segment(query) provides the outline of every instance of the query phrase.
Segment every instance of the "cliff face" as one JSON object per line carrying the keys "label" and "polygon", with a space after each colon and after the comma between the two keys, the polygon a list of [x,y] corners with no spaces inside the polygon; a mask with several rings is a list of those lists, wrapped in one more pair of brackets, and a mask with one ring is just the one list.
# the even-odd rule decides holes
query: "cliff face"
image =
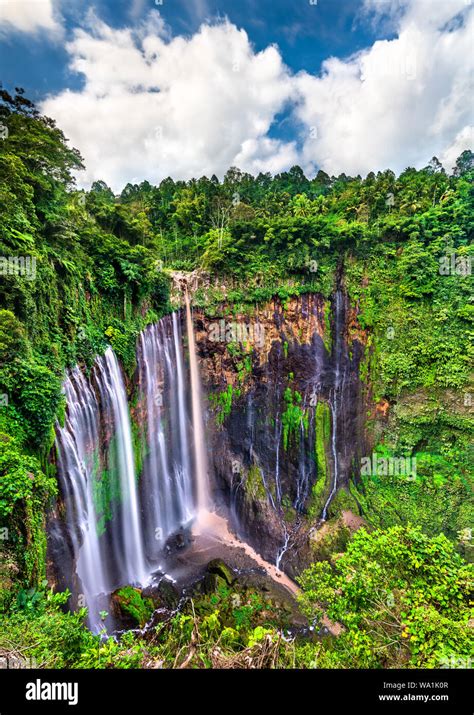
{"label": "cliff face", "polygon": [[355,316],[349,308],[346,294],[340,288],[329,302],[319,295],[304,295],[282,304],[278,299],[249,315],[225,315],[209,318],[197,310],[193,316],[204,388],[209,398],[207,422],[211,465],[218,490],[231,509],[235,522],[244,537],[254,544],[267,560],[274,561],[280,558],[280,565],[291,572],[305,559],[309,533],[324,516],[334,513],[335,488],[347,486],[351,474],[357,475],[361,457],[365,452],[365,402],[359,378],[359,365],[364,352],[363,333],[354,330]]}

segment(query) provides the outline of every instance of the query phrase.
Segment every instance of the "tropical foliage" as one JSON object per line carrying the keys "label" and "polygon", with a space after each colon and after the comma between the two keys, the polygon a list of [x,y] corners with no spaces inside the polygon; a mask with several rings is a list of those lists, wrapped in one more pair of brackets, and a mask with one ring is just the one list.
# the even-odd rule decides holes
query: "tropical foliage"
{"label": "tropical foliage", "polygon": [[[163,180],[159,186],[128,184],[118,196],[101,180],[88,191],[76,190],[74,180],[83,160],[52,120],[41,116],[20,89],[14,97],[0,89],[0,387],[0,605],[4,611],[1,649],[28,650],[43,667],[178,667],[297,667],[437,667],[445,658],[468,658],[470,570],[460,554],[468,557],[472,522],[472,320],[472,257],[474,156],[466,150],[448,173],[434,157],[424,169],[407,168],[399,177],[389,170],[363,177],[331,177],[321,171],[309,180],[298,166],[278,175],[260,174],[255,177],[231,167],[221,182],[214,176],[185,181]],[[369,530],[358,531],[342,554],[328,555],[301,574],[301,606],[310,620],[319,625],[324,615],[343,629],[338,638],[284,640],[282,618],[258,593],[236,594],[227,586],[194,600],[147,638],[130,633],[117,640],[93,637],[84,626],[85,611],[63,613],[69,594],[52,594],[45,587],[46,548],[45,515],[57,490],[50,457],[55,421],[64,419],[61,381],[64,369],[79,362],[87,366],[110,343],[130,375],[134,371],[136,334],[148,323],[169,311],[170,274],[173,270],[206,271],[220,282],[196,293],[194,301],[210,313],[224,300],[237,311],[278,296],[284,305],[291,295],[318,291],[328,298],[334,290],[336,270],[343,273],[354,316],[351,328],[366,348],[361,373],[369,406],[368,424],[379,454],[418,456],[418,479],[407,484],[387,475],[354,481],[344,498],[362,508]],[[287,390],[283,423],[285,448],[297,440],[302,411],[300,394]],[[142,625],[150,613],[132,588],[121,593],[130,611]],[[232,407],[233,391],[228,388],[217,399],[221,420]],[[378,407],[391,405],[389,421],[380,421]],[[324,445],[316,445],[316,458],[324,464]]]}

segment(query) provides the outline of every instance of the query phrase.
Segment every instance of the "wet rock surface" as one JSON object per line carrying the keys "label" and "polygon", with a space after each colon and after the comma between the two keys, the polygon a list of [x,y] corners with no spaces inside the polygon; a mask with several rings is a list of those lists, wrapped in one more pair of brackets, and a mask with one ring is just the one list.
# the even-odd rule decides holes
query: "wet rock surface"
{"label": "wet rock surface", "polygon": [[[216,487],[224,504],[230,506],[233,527],[269,561],[281,560],[281,566],[290,574],[296,574],[309,560],[308,530],[315,526],[334,487],[347,485],[351,477],[357,478],[361,455],[366,451],[365,423],[366,419],[365,397],[359,377],[359,365],[364,353],[364,333],[357,327],[357,311],[351,307],[342,286],[329,302],[319,295],[306,295],[291,299],[284,305],[277,299],[249,315],[218,315],[211,318],[196,310],[194,319],[201,372],[209,403],[207,426],[210,464]],[[318,402],[327,405],[331,421],[332,449],[327,439],[322,448],[326,464],[324,470],[319,467],[316,451],[322,440],[316,412]],[[248,337],[247,343],[235,341],[234,337]],[[337,462],[337,482],[334,486],[335,458]]]}

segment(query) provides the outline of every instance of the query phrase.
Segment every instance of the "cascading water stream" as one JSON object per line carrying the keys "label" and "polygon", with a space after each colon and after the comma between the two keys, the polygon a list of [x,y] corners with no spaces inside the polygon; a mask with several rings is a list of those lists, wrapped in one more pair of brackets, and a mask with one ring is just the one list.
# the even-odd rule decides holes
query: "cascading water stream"
{"label": "cascading water stream", "polygon": [[192,405],[192,413],[194,436],[194,447],[197,503],[198,519],[208,513],[210,501],[209,497],[208,470],[204,431],[200,381],[192,317],[188,293],[186,289],[185,293],[186,321],[188,338]]}
{"label": "cascading water stream", "polygon": [[[103,597],[119,585],[126,583],[142,584],[147,580],[148,569],[143,549],[131,429],[124,383],[115,354],[109,347],[103,356],[97,359],[92,371],[92,380],[88,381],[78,367],[74,368],[66,378],[64,384],[67,407],[64,427],[57,425],[58,472],[66,507],[66,526],[71,542],[78,582],[76,590],[89,608],[89,626],[97,633],[104,625],[99,613],[103,604]],[[107,443],[107,450],[102,449],[102,442]]]}
{"label": "cascading water stream", "polygon": [[321,518],[324,522],[326,520],[329,506],[337,490],[337,487],[339,475],[339,466],[337,450],[337,429],[338,431],[337,418],[338,411],[337,402],[337,390],[335,387],[331,397],[330,405],[331,407],[331,451],[333,462],[333,481],[331,490],[327,500],[324,506]]}
{"label": "cascading water stream", "polygon": [[288,550],[290,538],[290,534],[284,522],[284,542],[281,547],[278,551],[275,563],[276,568],[280,569],[281,562],[283,557]]}
{"label": "cascading water stream", "polygon": [[139,397],[144,416],[142,428],[142,456],[143,462],[140,488],[144,514],[144,527],[147,555],[154,559],[158,558],[166,539],[181,527],[190,523],[195,513],[195,499],[193,493],[192,466],[189,451],[191,428],[186,397],[186,387],[181,329],[177,314],[173,313],[141,332],[138,356],[139,380]]}
{"label": "cascading water stream", "polygon": [[278,507],[281,508],[282,496],[282,492],[280,476],[280,443],[282,436],[282,430],[283,426],[278,414],[277,415],[275,421],[275,441],[276,449],[275,472],[275,477],[276,499]]}
{"label": "cascading water stream", "polygon": [[[99,408],[95,394],[82,373],[78,368],[74,368],[64,382],[63,390],[68,404],[68,409],[63,427],[57,426],[58,468],[59,474],[68,477],[63,479],[65,503],[70,535],[74,550],[77,555],[76,568],[86,604],[90,604],[97,595],[108,591],[109,585],[104,563],[102,547],[97,528],[98,516],[94,499],[94,483],[98,466],[98,455],[97,448],[99,436],[98,418]],[[92,629],[97,631],[100,627],[98,615],[89,612],[89,623]]]}
{"label": "cascading water stream", "polygon": [[120,488],[120,525],[121,529],[120,550],[120,578],[123,582],[142,584],[146,582],[148,575],[148,569],[143,548],[143,538],[138,499],[138,495],[131,427],[125,387],[118,361],[112,349],[108,348],[103,357],[98,358],[96,369],[100,375],[98,381],[102,405],[111,416],[115,429],[115,447],[114,454]]}
{"label": "cascading water stream", "polygon": [[339,459],[337,451],[338,429],[338,404],[340,388],[340,371],[342,344],[342,311],[341,309],[342,297],[341,289],[337,289],[335,296],[335,334],[334,353],[335,357],[334,384],[330,400],[332,421],[331,436],[331,449],[333,460],[333,481],[331,490],[322,512],[321,519],[326,521],[329,506],[337,490],[339,475]]}
{"label": "cascading water stream", "polygon": [[64,427],[57,426],[58,473],[66,506],[66,528],[69,535],[78,582],[71,585],[78,596],[82,594],[89,609],[89,625],[96,633],[105,625],[99,615],[111,591],[126,584],[145,585],[159,565],[159,559],[166,539],[181,527],[190,523],[196,511],[189,451],[190,422],[186,400],[186,384],[181,333],[178,316],[174,313],[141,333],[137,355],[139,382],[138,403],[143,405],[142,461],[139,487],[135,465],[136,460],[125,384],[119,364],[112,349],[108,348],[103,356],[96,359],[89,381],[78,367],[74,368],[64,381],[67,409]]}

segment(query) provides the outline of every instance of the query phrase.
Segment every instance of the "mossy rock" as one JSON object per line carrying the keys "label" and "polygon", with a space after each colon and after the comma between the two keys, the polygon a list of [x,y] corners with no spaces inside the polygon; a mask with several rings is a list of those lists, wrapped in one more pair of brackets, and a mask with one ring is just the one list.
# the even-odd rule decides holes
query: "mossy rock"
{"label": "mossy rock", "polygon": [[351,536],[350,531],[344,524],[340,518],[339,520],[326,522],[318,531],[313,532],[310,541],[312,560],[317,561],[330,560],[334,554],[344,551]]}
{"label": "mossy rock", "polygon": [[215,559],[208,563],[207,570],[208,574],[214,574],[224,580],[228,585],[232,585],[236,580],[236,575],[234,571],[223,561],[219,559]]}
{"label": "mossy rock", "polygon": [[353,494],[345,487],[340,487],[330,504],[328,510],[329,518],[339,517],[343,511],[349,510],[358,513],[358,504]]}
{"label": "mossy rock", "polygon": [[181,596],[180,590],[167,578],[162,578],[162,579],[157,586],[150,586],[142,591],[142,596],[151,600],[155,608],[165,607],[166,609],[175,610],[179,603]]}
{"label": "mossy rock", "polygon": [[228,588],[228,584],[226,580],[217,574],[215,573],[206,573],[203,577],[195,586],[194,591],[199,594],[208,595],[214,593],[218,591],[222,588]]}
{"label": "mossy rock", "polygon": [[151,617],[154,609],[154,605],[151,598],[144,598],[140,590],[131,586],[127,586],[120,589],[112,594],[112,603],[115,614],[126,626],[130,625],[143,627]]}
{"label": "mossy rock", "polygon": [[161,599],[163,604],[167,607],[171,609],[175,609],[177,607],[181,597],[181,593],[168,578],[163,578],[160,582],[158,589],[158,593]]}
{"label": "mossy rock", "polygon": [[249,468],[245,482],[245,495],[251,500],[265,500],[267,495],[266,494],[265,488],[261,471],[257,465],[253,465]]}

